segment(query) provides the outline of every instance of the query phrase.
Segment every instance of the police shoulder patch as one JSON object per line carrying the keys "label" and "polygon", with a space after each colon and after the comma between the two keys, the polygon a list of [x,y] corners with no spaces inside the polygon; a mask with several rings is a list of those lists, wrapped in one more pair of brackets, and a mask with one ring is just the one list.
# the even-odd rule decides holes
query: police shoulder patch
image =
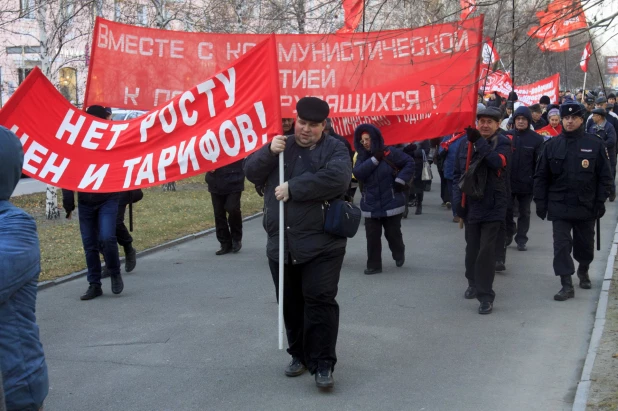
{"label": "police shoulder patch", "polygon": [[582,147],[581,152],[588,152],[590,153],[594,150],[590,149],[583,149]]}

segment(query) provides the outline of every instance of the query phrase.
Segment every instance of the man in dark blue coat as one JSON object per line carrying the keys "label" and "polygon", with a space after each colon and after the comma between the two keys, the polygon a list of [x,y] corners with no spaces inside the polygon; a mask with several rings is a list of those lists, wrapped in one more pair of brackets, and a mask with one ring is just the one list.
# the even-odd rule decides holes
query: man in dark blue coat
{"label": "man in dark blue coat", "polygon": [[585,133],[584,124],[584,107],[573,101],[562,104],[560,111],[563,127],[562,133],[546,142],[539,160],[534,179],[534,200],[536,204],[536,213],[542,219],[548,218],[552,223],[554,248],[553,268],[556,276],[560,276],[562,288],[553,298],[558,301],[564,301],[575,296],[571,276],[576,272],[570,251],[579,264],[577,271],[581,288],[590,290],[591,284],[588,273],[589,266],[594,256],[594,240],[595,220],[602,217],[605,212],[605,201],[610,193],[612,185],[612,176],[609,158],[603,141],[595,135]]}
{"label": "man in dark blue coat", "polygon": [[[608,113],[603,108],[597,108],[592,111],[592,122],[588,127],[586,131],[589,133],[599,136],[605,143],[606,148],[607,148],[611,166],[613,179],[615,180],[617,159],[616,156],[616,149],[617,137],[615,128],[612,125],[607,119]],[[610,195],[609,200],[613,202],[616,196],[615,181],[612,185],[612,191]]]}
{"label": "man in dark blue coat", "polygon": [[464,174],[469,144],[473,144],[473,154],[470,164],[478,164],[478,173],[486,171],[487,177],[482,198],[472,198],[467,194],[465,208],[462,204],[462,192],[459,184],[453,185],[453,203],[457,210],[458,216],[465,221],[466,254],[465,262],[468,285],[464,297],[468,299],[477,298],[480,303],[479,314],[488,314],[492,312],[495,295],[492,287],[495,274],[495,252],[498,233],[506,218],[507,200],[506,168],[511,156],[511,144],[509,139],[499,133],[501,114],[498,109],[491,107],[477,112],[477,129],[467,128],[467,140],[461,143],[454,171],[454,181],[458,183]]}
{"label": "man in dark blue coat", "polygon": [[[37,288],[40,270],[40,250],[36,224],[32,216],[8,202],[21,176],[24,155],[20,141],[14,133],[0,126],[0,369],[2,376],[0,383],[4,388],[7,410],[40,410],[48,393],[48,373],[35,315],[36,308]],[[0,394],[0,409],[4,409],[4,402]]]}
{"label": "man in dark blue coat", "polygon": [[206,174],[206,180],[211,197],[214,214],[217,240],[220,242],[220,249],[214,254],[219,255],[223,255],[230,252],[237,253],[242,248],[242,227],[241,196],[244,189],[244,183],[245,177],[243,169],[243,161],[241,160],[207,173]]}
{"label": "man in dark blue coat", "polygon": [[527,234],[530,224],[530,208],[532,200],[534,177],[538,156],[540,155],[544,140],[542,136],[531,130],[530,125],[533,121],[530,110],[523,105],[514,112],[514,122],[515,128],[506,133],[511,139],[513,152],[509,170],[512,203],[517,202],[519,213],[516,225],[513,216],[512,206],[507,211],[507,243],[511,242],[513,234],[519,251],[527,251]]}

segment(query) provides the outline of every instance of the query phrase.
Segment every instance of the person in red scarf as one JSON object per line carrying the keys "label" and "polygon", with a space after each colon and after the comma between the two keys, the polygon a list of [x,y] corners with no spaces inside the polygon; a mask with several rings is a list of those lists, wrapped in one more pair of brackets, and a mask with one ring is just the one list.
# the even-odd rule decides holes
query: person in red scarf
{"label": "person in red scarf", "polygon": [[560,123],[561,120],[558,108],[552,108],[548,113],[548,117],[549,123],[547,126],[535,131],[540,135],[544,136],[545,140],[547,140],[552,137],[559,135],[562,131],[562,127]]}

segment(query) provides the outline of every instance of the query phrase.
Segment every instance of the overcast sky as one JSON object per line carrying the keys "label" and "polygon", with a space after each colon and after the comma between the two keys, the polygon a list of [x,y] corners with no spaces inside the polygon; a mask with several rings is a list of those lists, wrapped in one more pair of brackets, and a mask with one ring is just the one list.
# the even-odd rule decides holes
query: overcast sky
{"label": "overcast sky", "polygon": [[[618,56],[618,17],[616,17],[609,28],[592,29],[592,35],[600,40],[600,44],[606,43],[599,51],[600,54],[604,56]],[[618,12],[618,0],[604,0],[602,5],[593,7],[585,13],[589,24],[593,24],[595,16],[598,20]]]}

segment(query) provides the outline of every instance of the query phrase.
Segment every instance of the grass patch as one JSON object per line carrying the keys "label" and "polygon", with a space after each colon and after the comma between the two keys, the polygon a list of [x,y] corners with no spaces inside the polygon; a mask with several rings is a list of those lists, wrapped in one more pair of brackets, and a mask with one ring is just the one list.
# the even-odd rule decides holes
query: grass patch
{"label": "grass patch", "polygon": [[[214,226],[212,204],[203,175],[200,175],[176,182],[177,192],[164,192],[161,187],[144,189],[144,198],[133,207],[134,231],[131,233],[134,239],[134,247],[140,251],[183,236],[199,232]],[[45,192],[10,198],[13,204],[23,209],[35,218],[39,234],[41,251],[41,270],[40,281],[51,280],[86,268],[85,255],[83,250],[77,215],[70,220],[64,218],[65,213],[61,213],[61,219],[48,221],[45,217]],[[241,201],[241,208],[244,217],[257,213],[263,209],[263,199],[252,189],[253,185],[247,181]],[[126,223],[128,228],[128,212],[127,210]],[[59,189],[59,199],[61,204],[61,194]],[[122,247],[118,248],[123,256]]]}

